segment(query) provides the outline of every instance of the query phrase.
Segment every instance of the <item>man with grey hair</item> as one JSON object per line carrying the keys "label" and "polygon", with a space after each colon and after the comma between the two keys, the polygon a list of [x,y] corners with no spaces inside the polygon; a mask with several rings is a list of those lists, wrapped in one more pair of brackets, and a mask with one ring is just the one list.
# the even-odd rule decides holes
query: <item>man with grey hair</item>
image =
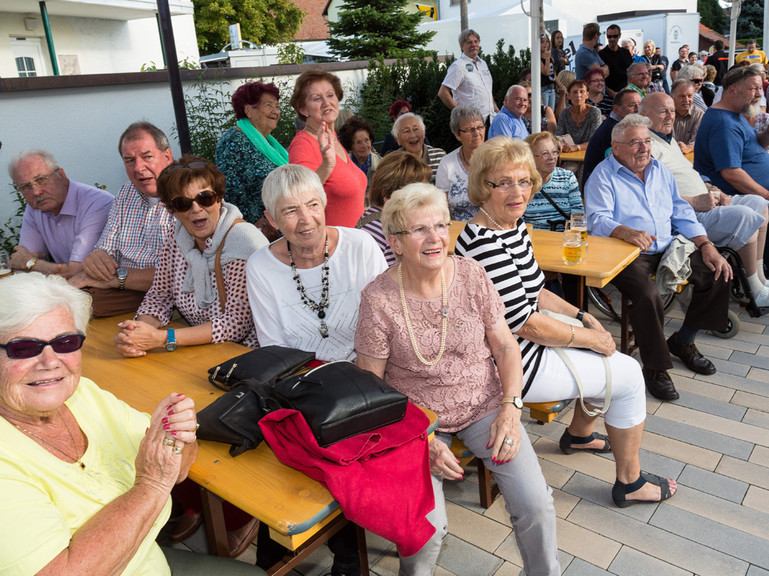
{"label": "man with grey hair", "polygon": [[472,29],[466,29],[460,35],[458,39],[462,54],[450,66],[437,95],[445,105],[451,110],[459,104],[469,104],[478,108],[487,124],[498,110],[493,98],[492,89],[492,76],[486,63],[478,56],[480,48],[480,35]]}
{"label": "man with grey hair", "polygon": [[738,195],[733,198],[721,191],[706,177],[700,177],[689,160],[685,157],[672,134],[673,118],[676,113],[675,105],[672,98],[663,93],[650,94],[641,104],[640,114],[650,119],[652,156],[670,169],[675,178],[681,197],[691,205],[699,222],[704,226],[708,236],[717,246],[725,246],[737,251],[743,263],[750,288],[759,307],[769,306],[769,288],[757,272],[757,259],[763,256],[767,230],[766,225],[768,200],[752,195]]}
{"label": "man with grey hair", "polygon": [[693,104],[695,89],[694,83],[686,79],[680,78],[673,82],[671,89],[671,95],[674,101],[675,111],[675,118],[673,128],[673,134],[683,154],[687,154],[693,151],[695,140],[704,112]]}
{"label": "man with grey hair", "polygon": [[[642,254],[611,281],[630,301],[629,318],[634,330],[643,365],[643,372],[647,389],[655,398],[672,401],[680,396],[667,372],[672,367],[671,354],[678,356],[690,370],[702,374],[713,374],[716,370],[712,363],[701,355],[693,342],[700,329],[724,330],[727,325],[729,284],[732,274],[731,268],[709,239],[704,228],[698,221],[691,206],[680,197],[672,172],[651,156],[651,138],[648,128],[650,120],[637,114],[628,114],[612,131],[612,155],[598,165],[587,182],[585,196],[589,230],[594,235],[619,238],[641,248]],[[691,272],[688,281],[693,286],[692,297],[681,328],[665,342],[664,329],[665,314],[663,303],[655,283],[651,278],[675,235],[681,235],[693,242],[697,249],[689,257]]]}
{"label": "man with grey hair", "polygon": [[31,149],[23,152],[9,164],[9,172],[15,188],[21,193],[27,204],[23,215],[19,243],[14,249],[11,259],[11,268],[15,270],[40,272],[46,274],[59,274],[68,278],[81,270],[83,260],[92,251],[104,228],[113,199],[113,195],[89,185],[69,180],[65,172],[58,164],[52,154],[43,150]]}
{"label": "man with grey hair", "polygon": [[680,71],[677,77],[678,80],[688,80],[692,82],[695,90],[693,96],[693,104],[704,113],[713,102],[716,94],[710,89],[704,86],[705,71],[704,67],[698,64],[691,64]]}
{"label": "man with grey hair", "polygon": [[503,106],[499,113],[495,117],[491,124],[488,135],[488,139],[501,135],[519,139],[525,139],[529,134],[522,119],[528,107],[528,92],[525,87],[518,85],[512,85],[508,90],[505,97]]}
{"label": "man with grey hair", "polygon": [[769,156],[764,148],[769,145],[769,130],[757,134],[744,117],[758,115],[762,92],[761,74],[751,66],[733,68],[724,76],[722,98],[704,114],[695,144],[694,168],[700,173],[708,177],[715,185],[728,194],[754,194],[769,200]]}
{"label": "man with grey hair", "polygon": [[646,97],[648,88],[651,81],[651,68],[649,64],[644,62],[638,62],[630,65],[627,75],[629,82],[625,89],[629,89],[634,91],[641,95],[642,98]]}
{"label": "man with grey hair", "polygon": [[161,130],[148,122],[136,122],[128,127],[119,139],[119,150],[129,181],[121,189],[110,211],[107,224],[93,252],[83,260],[83,271],[70,278],[70,283],[79,288],[88,288],[93,297],[94,317],[100,317],[135,312],[153,281],[156,263],[166,239],[172,235],[174,219],[159,200],[157,188],[157,177],[174,160],[167,137]]}

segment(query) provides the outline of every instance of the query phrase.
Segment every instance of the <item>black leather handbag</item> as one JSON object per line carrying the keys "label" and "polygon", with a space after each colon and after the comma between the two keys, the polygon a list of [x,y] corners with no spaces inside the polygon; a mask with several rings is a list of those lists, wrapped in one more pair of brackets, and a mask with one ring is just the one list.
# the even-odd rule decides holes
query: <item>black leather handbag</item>
{"label": "black leather handbag", "polygon": [[234,457],[259,445],[264,438],[258,423],[263,416],[281,407],[271,395],[271,387],[251,378],[237,383],[239,384],[196,414],[200,426],[196,434],[199,439],[226,443],[231,445],[229,452]]}
{"label": "black leather handbag", "polygon": [[262,383],[272,385],[276,381],[292,374],[316,357],[314,352],[308,352],[296,349],[278,346],[267,346],[253,350],[222,363],[209,369],[209,381],[218,388],[227,391],[233,389],[241,380],[252,379]]}
{"label": "black leather handbag", "polygon": [[325,447],[343,439],[400,421],[404,417],[408,400],[406,396],[385,384],[381,378],[346,361],[339,361],[325,364],[300,375],[296,375],[277,382],[272,393],[282,407],[294,409],[301,412],[320,446]]}

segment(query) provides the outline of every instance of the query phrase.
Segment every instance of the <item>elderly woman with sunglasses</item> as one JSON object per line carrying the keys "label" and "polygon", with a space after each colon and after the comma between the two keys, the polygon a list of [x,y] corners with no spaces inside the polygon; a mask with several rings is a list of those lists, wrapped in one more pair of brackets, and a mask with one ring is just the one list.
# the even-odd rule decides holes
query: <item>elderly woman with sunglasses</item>
{"label": "elderly woman with sunglasses", "polygon": [[481,266],[470,259],[448,256],[450,215],[444,192],[429,184],[411,184],[395,192],[383,209],[382,225],[399,263],[368,284],[362,295],[355,340],[358,365],[377,374],[417,404],[437,412],[440,420],[438,431],[430,442],[429,453],[436,507],[427,517],[437,532],[417,554],[400,559],[400,574],[432,575],[446,529],[447,520],[442,482],[462,479],[463,471],[449,449],[453,433],[492,471],[504,497],[528,575],[560,575],[553,500],[521,420],[521,395],[522,379],[520,350],[505,321],[502,301]]}
{"label": "elderly woman with sunglasses", "polygon": [[[676,481],[641,472],[639,455],[646,413],[645,388],[640,365],[629,356],[616,352],[613,338],[592,315],[572,305],[544,288],[544,276],[535,260],[529,235],[522,217],[530,199],[540,188],[542,180],[528,144],[499,136],[485,143],[476,153],[470,175],[470,199],[479,206],[479,211],[458,237],[456,254],[473,258],[483,265],[504,302],[507,327],[517,338],[522,353],[523,373],[522,397],[529,403],[550,402],[571,398],[585,398],[574,409],[571,423],[565,428],[560,440],[560,449],[567,454],[582,451],[605,453],[611,451],[614,455],[617,479],[612,490],[612,498],[618,507],[645,502],[659,502],[672,496],[676,490]],[[598,412],[592,408],[603,406],[608,437],[594,431]]]}
{"label": "elderly woman with sunglasses", "polygon": [[171,513],[170,489],[185,478],[197,454],[195,409],[193,401],[180,392],[163,398],[151,416],[136,411],[81,375],[81,349],[91,310],[91,297],[58,276],[32,273],[0,279],[0,299],[4,306],[0,321],[0,494],[0,574],[79,575],[121,574],[125,576],[185,574],[254,574],[254,567],[228,560],[159,547],[155,540]]}
{"label": "elderly woman with sunglasses", "polygon": [[[178,346],[235,341],[250,347],[258,346],[246,290],[245,264],[250,255],[268,243],[263,234],[254,226],[242,220],[241,212],[233,205],[223,201],[225,190],[225,177],[210,161],[192,156],[185,156],[166,168],[157,179],[160,199],[176,220],[173,236],[168,239],[160,255],[153,283],[137,312],[135,319],[120,323],[121,330],[115,338],[118,350],[125,356],[141,356],[151,349],[164,348],[171,352]],[[162,329],[170,320],[175,307],[191,326],[178,329]]]}

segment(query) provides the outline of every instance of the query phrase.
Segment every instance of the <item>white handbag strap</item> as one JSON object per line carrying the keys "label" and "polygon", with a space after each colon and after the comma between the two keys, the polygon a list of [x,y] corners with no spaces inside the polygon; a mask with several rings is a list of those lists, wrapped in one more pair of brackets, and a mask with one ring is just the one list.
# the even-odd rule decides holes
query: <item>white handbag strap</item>
{"label": "white handbag strap", "polygon": [[588,416],[593,417],[605,414],[609,408],[611,400],[612,378],[610,365],[606,356],[601,355],[605,367],[606,375],[606,386],[604,407],[593,410],[588,410],[585,406],[583,394],[583,387],[580,376],[565,350],[563,348],[553,347],[553,349],[556,353],[563,361],[574,377],[578,389],[580,405],[582,409]]}

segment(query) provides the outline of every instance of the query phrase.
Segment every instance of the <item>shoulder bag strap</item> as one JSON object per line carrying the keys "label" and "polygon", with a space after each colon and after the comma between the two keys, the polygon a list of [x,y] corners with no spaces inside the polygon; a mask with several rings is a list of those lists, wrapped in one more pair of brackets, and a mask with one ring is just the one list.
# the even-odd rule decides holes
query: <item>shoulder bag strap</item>
{"label": "shoulder bag strap", "polygon": [[236,218],[233,222],[228,230],[225,234],[217,250],[215,258],[215,275],[217,283],[217,288],[222,312],[225,312],[226,297],[226,293],[224,285],[224,279],[221,264],[221,256],[224,244],[229,233],[235,225],[242,222],[247,222],[241,218]]}
{"label": "shoulder bag strap", "polygon": [[550,195],[545,192],[541,187],[539,191],[566,221],[570,219],[570,218],[557,204],[550,196]]}

